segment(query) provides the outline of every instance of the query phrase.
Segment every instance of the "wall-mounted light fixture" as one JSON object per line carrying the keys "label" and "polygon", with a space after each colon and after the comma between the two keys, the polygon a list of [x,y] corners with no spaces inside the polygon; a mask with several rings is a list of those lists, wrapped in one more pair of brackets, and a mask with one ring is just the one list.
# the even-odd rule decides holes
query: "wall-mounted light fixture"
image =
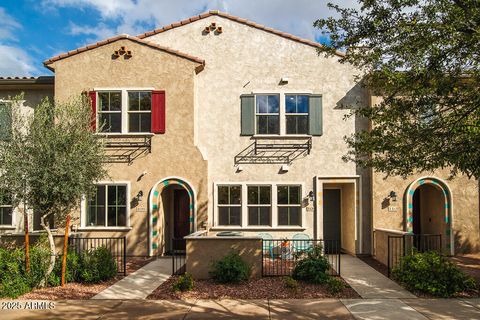
{"label": "wall-mounted light fixture", "polygon": [[308,195],[309,198],[312,203],[314,200],[314,192],[312,191],[310,191]]}
{"label": "wall-mounted light fixture", "polygon": [[394,202],[398,201],[397,200],[397,195],[395,191],[390,191],[388,198],[389,198]]}
{"label": "wall-mounted light fixture", "polygon": [[141,190],[137,193],[136,197],[139,202],[142,201],[143,197],[143,191]]}

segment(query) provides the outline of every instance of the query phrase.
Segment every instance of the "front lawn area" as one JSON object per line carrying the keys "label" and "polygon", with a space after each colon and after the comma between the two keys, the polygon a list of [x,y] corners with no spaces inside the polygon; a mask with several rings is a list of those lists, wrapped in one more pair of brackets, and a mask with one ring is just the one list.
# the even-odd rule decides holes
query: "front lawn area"
{"label": "front lawn area", "polygon": [[326,284],[313,284],[302,281],[298,281],[298,287],[295,289],[287,286],[284,277],[266,277],[258,279],[252,279],[248,281],[235,284],[222,284],[210,279],[208,280],[195,280],[193,290],[184,292],[173,290],[172,286],[178,280],[179,276],[172,276],[151,294],[146,298],[154,300],[175,299],[222,299],[226,298],[233,299],[307,299],[330,298],[360,298],[360,296],[339,277],[336,277],[344,283],[345,287],[338,294],[330,294]]}

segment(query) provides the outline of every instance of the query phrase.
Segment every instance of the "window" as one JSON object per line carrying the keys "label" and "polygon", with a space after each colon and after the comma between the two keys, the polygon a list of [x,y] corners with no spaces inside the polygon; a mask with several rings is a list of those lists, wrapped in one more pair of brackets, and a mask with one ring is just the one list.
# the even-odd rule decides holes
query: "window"
{"label": "window", "polygon": [[278,186],[277,189],[278,213],[278,226],[301,226],[301,186]]}
{"label": "window", "polygon": [[241,196],[241,191],[242,189],[240,185],[232,185],[228,186],[218,186],[218,224],[224,226],[241,226],[241,211],[242,207]]}
{"label": "window", "polygon": [[[41,225],[41,220],[42,212],[34,207],[33,212],[33,230],[36,231],[42,231],[44,230],[42,226]],[[51,230],[55,229],[55,218],[53,214],[50,214],[47,218],[46,222]]]}
{"label": "window", "polygon": [[11,204],[12,202],[11,197],[9,194],[1,193],[0,196],[0,225],[5,225],[12,226],[13,222],[13,209]]}
{"label": "window", "polygon": [[151,109],[152,103],[151,92],[138,92],[128,92],[128,108],[129,128],[129,132],[151,132]]}
{"label": "window", "polygon": [[97,189],[95,195],[88,200],[87,205],[87,209],[86,226],[120,227],[124,227],[127,226],[127,185],[107,185],[97,185]]}
{"label": "window", "polygon": [[0,140],[9,140],[11,136],[12,128],[12,117],[11,112],[12,114],[11,105],[8,103],[4,102],[0,102]]}
{"label": "window", "polygon": [[253,226],[271,226],[271,186],[248,186],[248,225]]}
{"label": "window", "polygon": [[285,98],[286,124],[286,134],[308,134],[308,123],[309,101],[309,95],[286,95]]}
{"label": "window", "polygon": [[279,95],[256,95],[256,134],[280,134],[280,118],[279,113],[280,109],[279,102]]}
{"label": "window", "polygon": [[100,126],[102,132],[106,132],[113,133],[115,132],[120,133],[122,130],[122,96],[121,91],[113,91],[111,92],[99,92],[98,95],[99,102],[98,103],[99,108],[98,113],[98,118]]}

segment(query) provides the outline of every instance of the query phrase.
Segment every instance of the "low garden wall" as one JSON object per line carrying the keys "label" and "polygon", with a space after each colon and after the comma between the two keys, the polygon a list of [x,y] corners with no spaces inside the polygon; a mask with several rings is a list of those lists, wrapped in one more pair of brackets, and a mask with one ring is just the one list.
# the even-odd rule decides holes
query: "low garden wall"
{"label": "low garden wall", "polygon": [[221,237],[205,235],[195,236],[186,236],[186,270],[196,279],[205,279],[209,278],[209,273],[213,261],[219,260],[232,251],[238,253],[243,260],[251,266],[251,278],[258,278],[262,276],[262,239],[257,237],[240,237],[236,236],[228,237]]}
{"label": "low garden wall", "polygon": [[374,235],[373,240],[374,246],[373,251],[375,259],[377,260],[386,266],[388,265],[388,236],[401,236],[407,233],[403,231],[392,230],[388,229],[374,229]]}

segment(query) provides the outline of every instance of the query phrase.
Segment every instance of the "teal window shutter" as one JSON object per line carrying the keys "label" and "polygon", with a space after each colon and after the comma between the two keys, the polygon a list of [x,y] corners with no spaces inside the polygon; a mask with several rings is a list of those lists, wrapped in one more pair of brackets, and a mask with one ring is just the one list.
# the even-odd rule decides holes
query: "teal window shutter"
{"label": "teal window shutter", "polygon": [[323,120],[322,95],[311,95],[309,99],[309,134],[315,136],[321,136],[323,133]]}
{"label": "teal window shutter", "polygon": [[242,95],[241,98],[241,135],[244,136],[254,135],[255,131],[255,112],[254,95]]}
{"label": "teal window shutter", "polygon": [[8,140],[11,138],[12,126],[12,121],[11,106],[8,104],[4,103],[0,103],[0,140]]}

